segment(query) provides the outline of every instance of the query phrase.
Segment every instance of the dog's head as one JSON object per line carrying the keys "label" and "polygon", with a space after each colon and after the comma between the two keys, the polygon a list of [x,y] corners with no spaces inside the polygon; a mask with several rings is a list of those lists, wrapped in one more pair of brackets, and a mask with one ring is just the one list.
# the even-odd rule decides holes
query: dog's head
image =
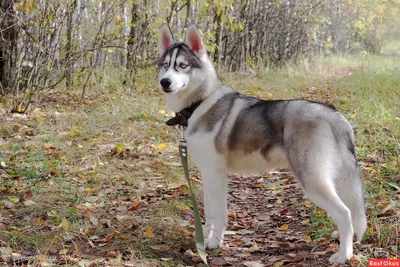
{"label": "dog's head", "polygon": [[160,86],[167,98],[183,98],[188,95],[189,95],[199,87],[206,78],[205,64],[208,60],[205,48],[200,35],[196,27],[192,25],[187,29],[184,43],[176,43],[170,30],[167,25],[163,25],[160,36],[160,59],[158,63],[159,75],[159,80]]}

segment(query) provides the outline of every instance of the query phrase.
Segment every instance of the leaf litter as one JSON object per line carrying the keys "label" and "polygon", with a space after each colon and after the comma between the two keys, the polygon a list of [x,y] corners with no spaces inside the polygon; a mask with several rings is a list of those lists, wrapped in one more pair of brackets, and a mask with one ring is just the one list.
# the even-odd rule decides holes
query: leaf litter
{"label": "leaf litter", "polygon": [[[55,92],[56,100],[50,95],[45,105],[28,114],[3,115],[11,127],[0,139],[0,165],[1,193],[4,197],[0,203],[0,219],[1,261],[18,265],[36,263],[40,266],[66,264],[84,266],[93,266],[100,264],[109,266],[120,257],[126,266],[136,266],[140,261],[146,266],[171,266],[169,262],[180,262],[186,265],[194,265],[200,262],[196,253],[192,233],[194,229],[192,209],[176,152],[176,144],[165,142],[174,139],[175,132],[166,130],[153,114],[140,113],[133,121],[127,116],[125,121],[131,122],[127,128],[121,129],[115,128],[94,131],[89,134],[83,122],[88,115],[84,111],[85,107],[101,102],[114,101],[119,97],[100,93],[88,97],[80,108],[72,92]],[[309,201],[304,199],[301,191],[289,170],[285,169],[262,176],[230,176],[228,230],[223,248],[216,250],[208,250],[210,266],[318,266],[327,265],[327,258],[338,250],[338,240],[336,236],[324,235],[314,238],[315,225],[326,231],[324,222],[316,224],[310,216],[317,208]],[[355,266],[364,259],[359,255],[365,252],[381,257],[394,257],[399,250],[391,244],[390,250],[376,249],[384,245],[371,240],[356,247],[358,254],[349,261],[349,265]],[[400,216],[393,196],[375,197],[372,202],[380,207],[379,215],[392,224]],[[72,114],[78,118],[57,134],[51,131]],[[139,139],[131,134],[140,130],[150,132],[151,139]],[[195,170],[190,171],[195,183],[200,188],[199,175]],[[147,259],[158,255],[159,262],[146,265]],[[18,246],[2,247],[9,243],[11,237],[16,239]],[[363,162],[364,168],[374,173],[376,168]],[[142,128],[144,119],[150,128]],[[315,97],[315,90],[306,97]],[[104,122],[94,119],[97,125]],[[372,231],[378,231],[377,227],[372,227]]]}

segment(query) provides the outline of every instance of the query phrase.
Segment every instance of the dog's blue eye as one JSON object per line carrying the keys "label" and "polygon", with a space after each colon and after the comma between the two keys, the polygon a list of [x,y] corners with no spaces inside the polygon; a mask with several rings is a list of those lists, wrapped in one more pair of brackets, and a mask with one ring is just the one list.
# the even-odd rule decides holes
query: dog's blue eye
{"label": "dog's blue eye", "polygon": [[180,63],[179,66],[180,68],[185,69],[188,65],[184,63]]}
{"label": "dog's blue eye", "polygon": [[170,66],[169,65],[166,61],[163,65],[164,69],[166,69]]}

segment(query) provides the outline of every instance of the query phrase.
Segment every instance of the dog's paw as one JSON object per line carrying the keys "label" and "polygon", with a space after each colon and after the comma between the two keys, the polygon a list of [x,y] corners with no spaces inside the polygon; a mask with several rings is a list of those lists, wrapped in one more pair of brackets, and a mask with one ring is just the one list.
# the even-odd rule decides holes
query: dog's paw
{"label": "dog's paw", "polygon": [[330,264],[337,263],[343,264],[352,257],[352,254],[346,255],[345,253],[337,252],[329,258],[329,262]]}
{"label": "dog's paw", "polygon": [[210,238],[205,240],[205,246],[208,248],[218,248],[222,246],[223,242],[223,240],[222,239],[218,239],[214,237],[212,237]]}

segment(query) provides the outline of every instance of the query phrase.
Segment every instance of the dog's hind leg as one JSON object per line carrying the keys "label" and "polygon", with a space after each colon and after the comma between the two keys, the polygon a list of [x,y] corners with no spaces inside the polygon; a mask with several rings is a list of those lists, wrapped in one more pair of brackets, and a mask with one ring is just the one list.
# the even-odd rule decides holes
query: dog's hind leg
{"label": "dog's hind leg", "polygon": [[353,231],[351,211],[345,204],[339,196],[335,185],[335,181],[341,166],[341,160],[339,159],[338,148],[329,124],[321,122],[312,121],[310,122],[293,122],[295,128],[287,130],[285,140],[288,161],[307,197],[319,207],[325,210],[331,216],[338,228],[340,239],[340,243],[339,252],[330,257],[329,262],[343,263],[352,257],[353,253]]}
{"label": "dog's hind leg", "polygon": [[365,209],[364,198],[364,194],[362,186],[362,182],[360,177],[360,173],[354,156],[349,155],[343,160],[343,164],[339,171],[335,180],[335,186],[339,196],[346,206],[350,209],[351,213],[352,221],[353,228],[357,238],[357,241],[360,242],[367,227],[367,221]]}
{"label": "dog's hind leg", "polygon": [[[362,186],[361,181],[356,175],[356,177],[347,170],[343,170],[339,172],[340,176],[335,181],[335,185],[339,196],[351,212],[352,221],[352,225],[358,242],[360,242],[367,227],[367,222],[364,203]],[[355,171],[350,171],[351,172]]]}
{"label": "dog's hind leg", "polygon": [[351,213],[348,207],[345,205],[337,194],[335,189],[332,184],[326,183],[321,181],[321,184],[314,184],[309,187],[306,186],[304,190],[308,198],[312,201],[319,207],[327,211],[332,218],[336,225],[337,225],[340,237],[340,245],[339,252],[330,257],[329,262],[331,263],[335,262],[342,263],[351,258],[353,254],[353,231]]}

